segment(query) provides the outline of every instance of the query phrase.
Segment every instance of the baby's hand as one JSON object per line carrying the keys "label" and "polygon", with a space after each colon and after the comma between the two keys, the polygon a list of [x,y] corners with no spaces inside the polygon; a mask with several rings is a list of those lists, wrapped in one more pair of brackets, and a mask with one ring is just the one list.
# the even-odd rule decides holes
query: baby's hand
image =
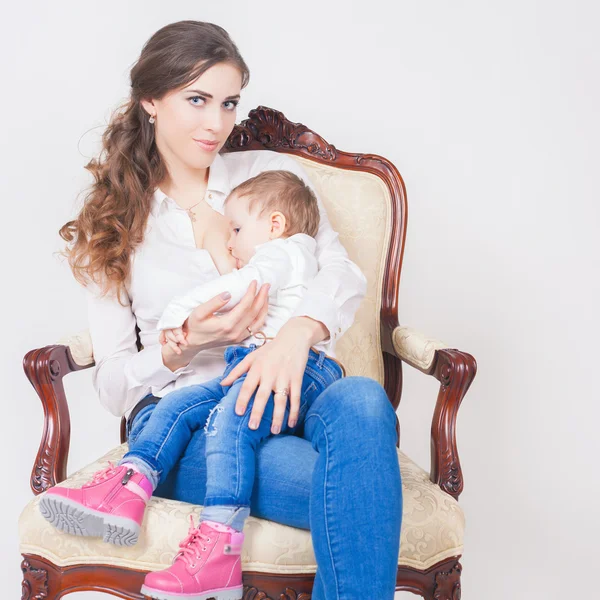
{"label": "baby's hand", "polygon": [[182,327],[178,327],[178,328],[162,330],[159,336],[159,342],[163,345],[168,345],[176,354],[181,355],[182,351],[180,347],[186,347],[188,344],[186,335],[183,331]]}

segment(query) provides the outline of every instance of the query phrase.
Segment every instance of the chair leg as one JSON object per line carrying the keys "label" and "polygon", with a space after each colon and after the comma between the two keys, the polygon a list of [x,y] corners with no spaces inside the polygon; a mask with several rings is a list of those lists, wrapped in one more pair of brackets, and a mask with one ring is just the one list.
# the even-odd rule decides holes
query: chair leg
{"label": "chair leg", "polygon": [[44,569],[41,563],[37,564],[36,561],[30,558],[24,558],[21,564],[21,569],[23,573],[22,588],[22,595],[21,600],[58,600],[60,597],[60,579],[55,572]]}
{"label": "chair leg", "polygon": [[461,576],[462,568],[461,563],[457,562],[450,570],[440,570],[434,573],[434,582],[432,594],[425,596],[426,600],[461,600]]}
{"label": "chair leg", "polygon": [[460,580],[462,567],[459,561],[460,555],[435,564],[424,572],[410,567],[402,566],[398,567],[396,586],[396,591],[408,591],[414,594],[421,596],[426,600],[461,600],[461,587]]}

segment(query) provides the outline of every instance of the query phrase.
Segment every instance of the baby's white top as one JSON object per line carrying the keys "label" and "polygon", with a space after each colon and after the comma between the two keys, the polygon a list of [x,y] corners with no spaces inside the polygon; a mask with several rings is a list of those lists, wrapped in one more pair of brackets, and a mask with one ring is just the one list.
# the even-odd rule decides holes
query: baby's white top
{"label": "baby's white top", "polygon": [[[296,308],[302,300],[310,283],[318,273],[318,263],[315,255],[316,245],[315,238],[299,232],[287,238],[278,238],[255,246],[255,253],[247,265],[212,280],[206,281],[195,287],[184,295],[173,298],[164,311],[157,326],[159,330],[180,327],[195,307],[226,291],[230,292],[232,297],[222,310],[229,310],[239,303],[253,279],[257,281],[257,289],[266,282],[270,284],[268,313],[262,331],[268,337],[274,337],[285,322],[292,317]],[[262,340],[254,336],[249,336],[240,344],[247,346],[252,343],[261,344]],[[315,349],[328,351],[333,355],[330,343],[315,344]]]}

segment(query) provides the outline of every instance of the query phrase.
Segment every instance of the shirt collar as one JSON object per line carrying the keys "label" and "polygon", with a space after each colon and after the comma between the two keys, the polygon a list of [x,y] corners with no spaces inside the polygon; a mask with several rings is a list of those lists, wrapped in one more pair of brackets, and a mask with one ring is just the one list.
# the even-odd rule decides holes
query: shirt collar
{"label": "shirt collar", "polygon": [[[210,165],[206,199],[209,204],[212,208],[218,209],[221,213],[225,197],[231,192],[231,185],[229,175],[225,161],[221,155],[217,154],[214,159],[212,164]],[[161,204],[170,197],[157,186],[153,196],[153,203],[156,209],[160,208]]]}
{"label": "shirt collar", "polygon": [[209,174],[209,180],[206,188],[210,191],[217,192],[223,195],[223,198],[229,194],[232,188],[231,187],[229,175],[227,168],[226,163],[221,154],[217,154],[210,167]]}

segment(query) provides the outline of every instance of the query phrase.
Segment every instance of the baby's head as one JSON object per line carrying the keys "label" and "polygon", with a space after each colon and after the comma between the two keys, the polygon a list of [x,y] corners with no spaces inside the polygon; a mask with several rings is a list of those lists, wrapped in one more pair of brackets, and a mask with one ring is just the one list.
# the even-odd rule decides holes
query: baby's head
{"label": "baby's head", "polygon": [[315,238],[319,225],[319,209],[314,192],[301,179],[290,171],[276,170],[263,172],[235,187],[225,200],[224,213],[231,223],[232,231],[227,247],[237,260],[237,268],[247,264],[254,254],[256,246],[277,238],[286,238],[298,233],[303,233]]}

